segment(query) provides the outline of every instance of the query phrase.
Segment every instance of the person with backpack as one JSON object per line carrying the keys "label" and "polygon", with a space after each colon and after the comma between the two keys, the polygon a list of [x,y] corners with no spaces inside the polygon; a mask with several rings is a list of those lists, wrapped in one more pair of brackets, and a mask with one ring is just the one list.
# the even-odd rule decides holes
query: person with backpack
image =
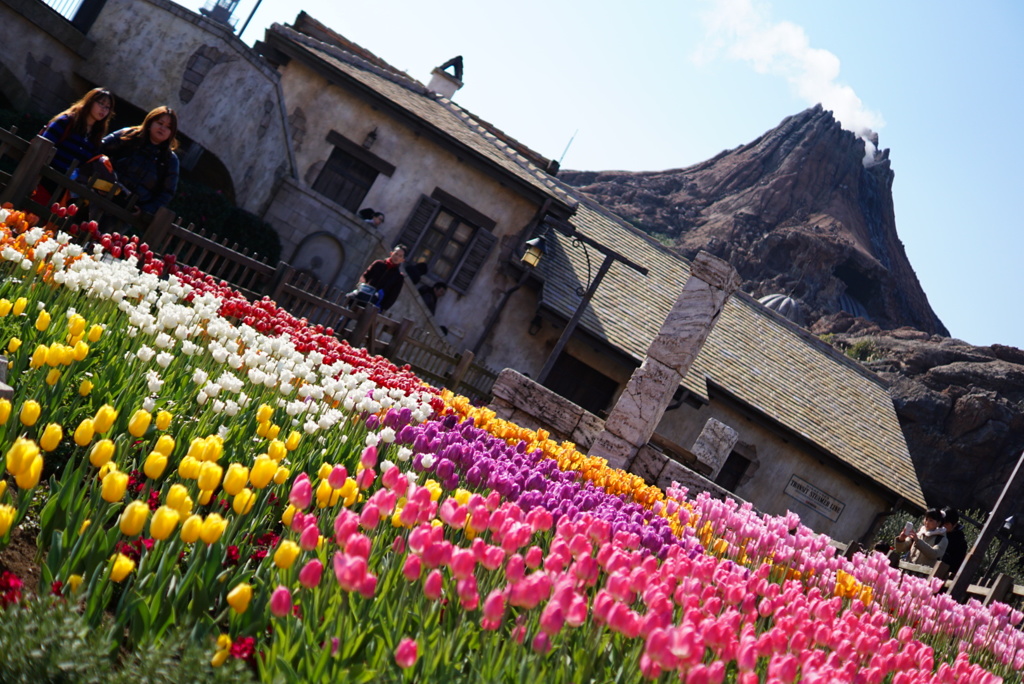
{"label": "person with backpack", "polygon": [[102,152],[110,158],[118,179],[127,191],[137,196],[135,211],[151,214],[171,201],[177,188],[179,176],[179,161],[174,151],[177,147],[178,118],[175,110],[162,105],[149,112],[141,125],[120,129],[102,139]]}

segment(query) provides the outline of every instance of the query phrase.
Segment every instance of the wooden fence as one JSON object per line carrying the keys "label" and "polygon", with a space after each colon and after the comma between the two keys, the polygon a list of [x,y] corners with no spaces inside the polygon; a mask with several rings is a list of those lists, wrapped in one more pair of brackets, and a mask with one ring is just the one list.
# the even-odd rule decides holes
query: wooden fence
{"label": "wooden fence", "polygon": [[267,295],[290,313],[311,323],[334,328],[338,337],[356,346],[366,347],[370,353],[383,355],[399,365],[407,364],[424,380],[483,402],[489,397],[497,372],[474,362],[474,355],[469,350],[459,353],[442,339],[422,332],[411,334],[414,324],[411,320],[396,321],[383,315],[374,307],[353,307],[345,294],[282,262],[273,266],[257,255],[210,234],[176,224],[174,213],[163,207],[151,219],[131,213],[131,204],[124,207],[93,191],[90,180],[83,184],[49,167],[54,152],[52,142],[40,137],[28,141],[18,137],[16,129],[0,129],[0,159],[7,156],[18,163],[12,173],[0,172],[0,204],[7,202],[45,217],[50,209],[31,201],[30,196],[43,177],[58,187],[57,195],[67,190],[88,203],[91,220],[107,215],[119,219],[143,239],[157,256],[173,255],[178,265],[194,267],[229,284],[251,300]]}

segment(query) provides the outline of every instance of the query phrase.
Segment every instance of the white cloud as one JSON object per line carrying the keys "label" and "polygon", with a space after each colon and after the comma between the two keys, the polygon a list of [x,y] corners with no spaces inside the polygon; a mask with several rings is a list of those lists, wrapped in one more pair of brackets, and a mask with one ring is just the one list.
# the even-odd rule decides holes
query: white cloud
{"label": "white cloud", "polygon": [[866,108],[851,86],[839,82],[840,59],[828,50],[812,47],[804,28],[788,21],[775,21],[771,18],[769,5],[751,0],[712,0],[712,7],[702,16],[705,27],[705,41],[694,56],[697,63],[707,63],[724,54],[726,58],[749,63],[756,72],[784,78],[797,96],[812,105],[820,102],[825,109],[831,110],[844,128],[865,139],[869,154],[874,152],[868,134],[884,126],[885,122],[880,114]]}

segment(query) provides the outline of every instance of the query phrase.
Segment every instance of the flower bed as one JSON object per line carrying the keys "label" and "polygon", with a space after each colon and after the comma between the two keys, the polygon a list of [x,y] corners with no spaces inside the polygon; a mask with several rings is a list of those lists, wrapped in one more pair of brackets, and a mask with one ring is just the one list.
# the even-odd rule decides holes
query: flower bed
{"label": "flower bed", "polygon": [[[0,210],[0,341],[8,351],[13,401],[0,400],[0,451],[7,476],[0,485],[0,548],[20,525],[37,524],[42,588],[57,596],[115,651],[148,649],[179,628],[208,649],[210,668],[242,660],[264,681],[546,681],[996,682],[1024,667],[1021,614],[1002,606],[956,605],[927,582],[902,576],[876,555],[846,560],[794,517],[757,516],[750,508],[660,489],[538,434],[504,422],[459,397],[427,387],[411,373],[336,340],[329,329],[308,326],[267,300],[250,303],[224,284],[155,256],[139,241],[97,235],[89,253],[54,228],[72,220],[56,215],[44,230],[20,212]],[[6,611],[27,610],[32,601],[14,576],[1,575],[0,596]]]}

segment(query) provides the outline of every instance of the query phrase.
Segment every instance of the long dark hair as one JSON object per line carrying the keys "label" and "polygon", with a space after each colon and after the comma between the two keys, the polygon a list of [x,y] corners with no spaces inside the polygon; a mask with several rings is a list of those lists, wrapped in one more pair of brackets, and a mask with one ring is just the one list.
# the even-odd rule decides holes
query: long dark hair
{"label": "long dark hair", "polygon": [[174,110],[166,106],[160,106],[150,111],[146,116],[142,124],[130,128],[121,138],[126,141],[140,141],[144,143],[150,141],[149,135],[150,129],[156,120],[162,116],[166,115],[170,118],[171,137],[160,145],[170,151],[177,149],[178,143],[176,136],[178,129],[178,117]]}
{"label": "long dark hair", "polygon": [[[94,88],[69,107],[52,118],[49,123],[53,122],[65,115],[69,117],[68,128],[68,133],[73,133],[89,140],[95,147],[99,147],[103,137],[106,135],[110,121],[114,115],[115,99],[109,91],[103,88]],[[95,101],[106,98],[110,103],[110,109],[107,116],[102,120],[95,122],[90,130],[88,126],[88,116]]]}

